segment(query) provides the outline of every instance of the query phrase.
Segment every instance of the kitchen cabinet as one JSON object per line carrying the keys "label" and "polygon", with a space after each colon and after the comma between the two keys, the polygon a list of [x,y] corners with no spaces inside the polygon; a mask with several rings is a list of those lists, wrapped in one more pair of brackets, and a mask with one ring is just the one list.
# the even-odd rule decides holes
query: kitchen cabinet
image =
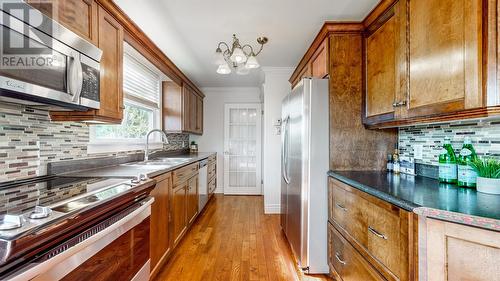
{"label": "kitchen cabinet", "polygon": [[321,44],[320,46],[313,55],[311,59],[310,73],[311,77],[318,78],[323,78],[328,75],[328,71],[329,67],[328,65],[329,59],[329,54],[328,49],[329,51],[329,46],[328,44],[329,40],[324,40]]}
{"label": "kitchen cabinet", "polygon": [[396,111],[396,101],[403,100],[406,96],[406,88],[400,86],[398,79],[406,70],[406,60],[404,46],[404,42],[400,39],[406,37],[405,0],[398,1],[398,2],[365,31],[365,63],[366,67],[365,72],[365,117],[371,121],[394,120]]}
{"label": "kitchen cabinet", "polygon": [[475,280],[480,281],[499,280],[500,266],[498,262],[500,259],[500,241],[498,238],[498,232],[491,231],[423,217],[419,219],[419,234],[420,246],[423,250],[420,259],[422,279],[427,280]]}
{"label": "kitchen cabinet", "polygon": [[121,123],[123,116],[123,41],[124,33],[123,28],[116,19],[109,14],[106,10],[99,6],[98,9],[98,46],[103,52],[100,64],[100,110],[91,110],[84,112],[51,112],[51,120],[56,121],[81,121],[94,122]]}
{"label": "kitchen cabinet", "polygon": [[171,132],[182,132],[203,135],[203,100],[204,96],[194,90],[189,85],[185,84],[181,87],[173,82],[163,82],[163,118],[164,130]]}
{"label": "kitchen cabinet", "polygon": [[198,174],[195,175],[189,179],[187,184],[188,188],[187,195],[188,196],[187,203],[187,223],[190,224],[193,222],[196,217],[198,213],[198,183],[199,181]]}
{"label": "kitchen cabinet", "polygon": [[500,92],[498,87],[497,42],[498,32],[496,28],[498,21],[495,11],[497,2],[493,0],[480,1],[458,0],[429,0],[421,1],[399,0],[382,12],[378,12],[378,16],[369,15],[365,21],[369,21],[365,30],[363,123],[370,128],[380,128],[483,117],[499,114]]}
{"label": "kitchen cabinet", "polygon": [[184,234],[187,228],[187,213],[186,213],[188,202],[187,204],[188,185],[187,181],[173,187],[172,193],[172,217],[173,245],[177,245],[180,240]]}
{"label": "kitchen cabinet", "polygon": [[[98,4],[92,0],[28,0],[26,2],[46,15],[53,18],[65,27],[96,45],[98,44]],[[53,6],[47,5],[49,2]]]}
{"label": "kitchen cabinet", "polygon": [[[330,248],[332,241],[332,236],[344,241],[330,252],[329,259],[331,263],[343,280],[388,280],[416,280],[416,271],[414,267],[416,260],[416,243],[415,238],[416,228],[416,215],[372,196],[332,178],[329,178],[329,223],[334,229],[333,234],[329,230]],[[346,264],[338,261],[340,252],[340,257]],[[360,278],[365,275],[367,279]]]}
{"label": "kitchen cabinet", "polygon": [[151,274],[152,277],[158,273],[165,261],[172,248],[170,233],[170,192],[172,188],[172,176],[171,172],[154,178],[157,182],[155,189],[150,194],[155,200],[151,207],[151,214],[150,221],[151,219],[150,244]]}

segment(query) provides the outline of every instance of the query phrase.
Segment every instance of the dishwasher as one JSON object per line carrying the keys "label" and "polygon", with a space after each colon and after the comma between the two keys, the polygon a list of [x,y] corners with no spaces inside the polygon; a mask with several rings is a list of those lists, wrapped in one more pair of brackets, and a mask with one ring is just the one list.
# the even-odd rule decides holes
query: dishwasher
{"label": "dishwasher", "polygon": [[198,190],[199,195],[199,199],[198,201],[199,205],[198,209],[198,213],[200,213],[208,202],[208,194],[209,196],[208,187],[208,181],[207,177],[208,167],[208,159],[204,159],[199,162],[199,192]]}

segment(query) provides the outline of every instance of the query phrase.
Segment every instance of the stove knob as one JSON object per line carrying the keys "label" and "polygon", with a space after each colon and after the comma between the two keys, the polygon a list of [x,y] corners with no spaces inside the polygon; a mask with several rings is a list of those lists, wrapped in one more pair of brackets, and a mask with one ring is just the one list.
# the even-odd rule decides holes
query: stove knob
{"label": "stove knob", "polygon": [[140,176],[138,176],[134,177],[131,181],[131,183],[135,184],[139,184],[141,181]]}
{"label": "stove knob", "polygon": [[146,174],[140,174],[139,177],[140,181],[144,181],[148,180],[148,178]]}

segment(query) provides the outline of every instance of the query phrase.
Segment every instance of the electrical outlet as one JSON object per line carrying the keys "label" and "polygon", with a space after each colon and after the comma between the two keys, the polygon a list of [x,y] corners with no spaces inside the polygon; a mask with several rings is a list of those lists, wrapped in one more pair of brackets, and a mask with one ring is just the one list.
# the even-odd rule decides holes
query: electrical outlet
{"label": "electrical outlet", "polygon": [[423,145],[419,144],[413,146],[414,154],[414,159],[422,160],[423,158]]}

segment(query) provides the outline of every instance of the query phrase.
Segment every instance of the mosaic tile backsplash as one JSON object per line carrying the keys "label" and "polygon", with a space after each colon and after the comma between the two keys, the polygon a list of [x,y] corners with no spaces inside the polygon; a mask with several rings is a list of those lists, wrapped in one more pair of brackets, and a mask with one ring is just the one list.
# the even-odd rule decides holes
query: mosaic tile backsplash
{"label": "mosaic tile backsplash", "polygon": [[[90,140],[89,127],[86,123],[74,122],[51,122],[47,111],[14,104],[0,102],[0,182],[46,174],[46,163],[61,160],[68,160],[118,155],[138,151],[131,151],[116,153],[90,154],[86,151]],[[169,144],[164,146],[164,150],[177,150],[186,148],[189,144],[189,134],[169,134]]]}
{"label": "mosaic tile backsplash", "polygon": [[445,137],[450,137],[453,147],[457,154],[461,150],[464,138],[467,136],[471,138],[474,147],[478,155],[485,156],[500,157],[500,121],[461,121],[452,123],[427,125],[399,128],[399,145],[401,156],[406,157],[414,157],[414,147],[417,145],[423,145],[423,160],[416,159],[414,162],[438,166],[438,156]]}

